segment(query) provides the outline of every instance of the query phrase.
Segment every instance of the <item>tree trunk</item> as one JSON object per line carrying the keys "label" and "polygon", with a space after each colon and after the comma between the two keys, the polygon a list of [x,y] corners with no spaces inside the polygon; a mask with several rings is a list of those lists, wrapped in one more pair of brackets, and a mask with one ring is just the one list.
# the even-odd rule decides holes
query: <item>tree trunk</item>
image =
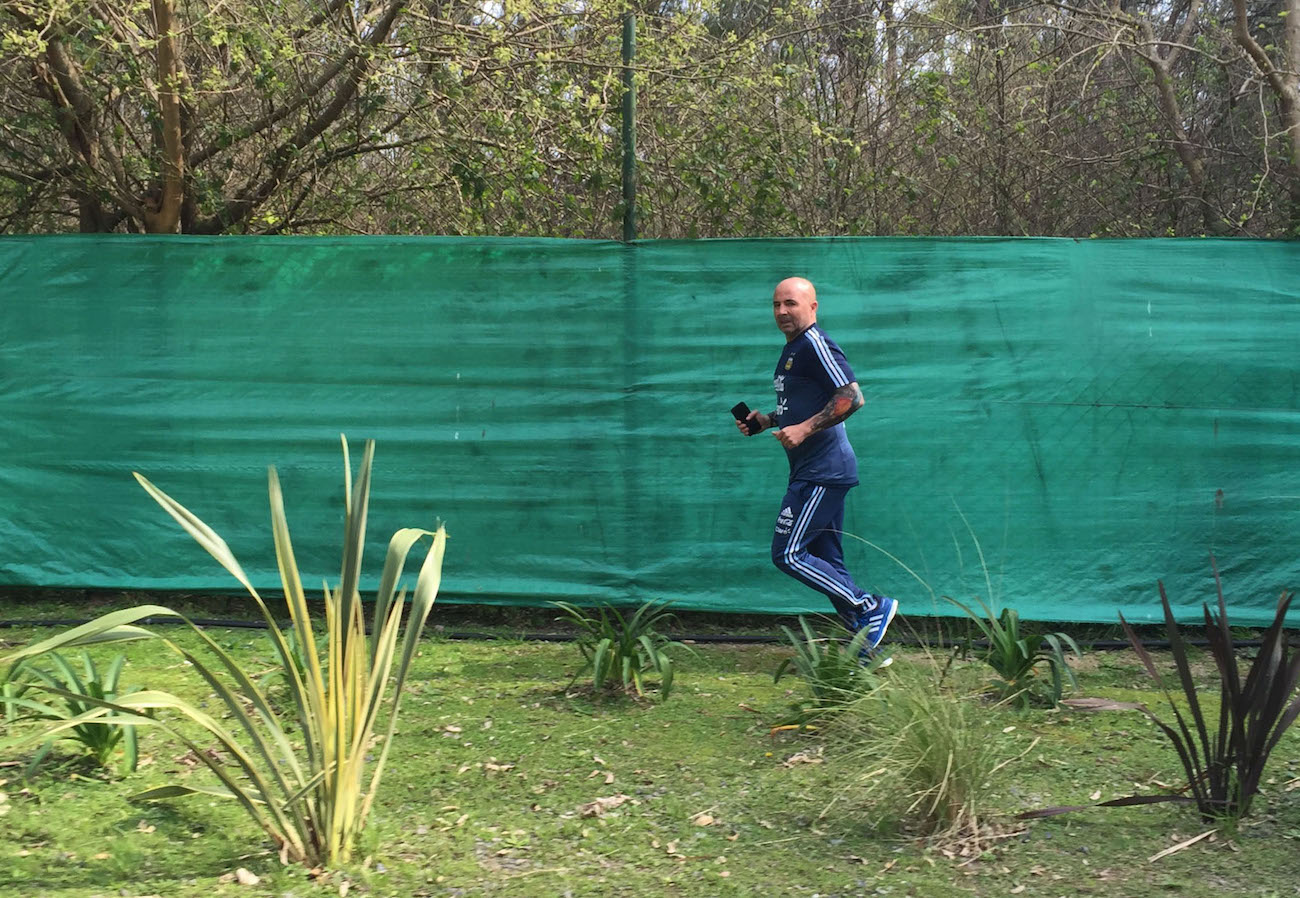
{"label": "tree trunk", "polygon": [[1193,143],[1183,125],[1183,113],[1175,92],[1171,75],[1166,62],[1158,56],[1158,50],[1152,39],[1151,52],[1140,54],[1152,70],[1157,90],[1158,104],[1173,138],[1174,147],[1191,184],[1193,197],[1190,201],[1198,207],[1195,212],[1207,234],[1224,234],[1223,222],[1209,202],[1204,166],[1199,150]]}
{"label": "tree trunk", "polygon": [[179,233],[184,187],[184,160],[181,121],[180,79],[176,25],[174,18],[174,0],[152,0],[157,36],[156,57],[157,61],[158,95],[161,116],[160,153],[162,173],[162,184],[155,205],[145,207],[145,228],[150,233]]}
{"label": "tree trunk", "polygon": [[1286,40],[1285,51],[1291,87],[1291,118],[1286,122],[1290,136],[1290,159],[1292,176],[1290,193],[1291,201],[1291,236],[1300,236],[1300,107],[1300,97],[1295,96],[1300,92],[1300,35],[1300,0],[1288,0],[1285,33]]}
{"label": "tree trunk", "polygon": [[1291,207],[1290,214],[1292,233],[1300,233],[1300,87],[1297,83],[1297,73],[1300,69],[1300,16],[1300,0],[1287,0],[1286,45],[1284,52],[1285,70],[1279,70],[1265,49],[1260,46],[1252,36],[1245,0],[1234,0],[1235,20],[1233,26],[1234,38],[1250,58],[1275,95],[1287,139],[1286,166]]}
{"label": "tree trunk", "polygon": [[882,15],[885,32],[885,54],[884,69],[887,94],[891,107],[897,96],[897,81],[898,77],[897,64],[897,25],[894,20],[894,5],[893,0],[882,0]]}

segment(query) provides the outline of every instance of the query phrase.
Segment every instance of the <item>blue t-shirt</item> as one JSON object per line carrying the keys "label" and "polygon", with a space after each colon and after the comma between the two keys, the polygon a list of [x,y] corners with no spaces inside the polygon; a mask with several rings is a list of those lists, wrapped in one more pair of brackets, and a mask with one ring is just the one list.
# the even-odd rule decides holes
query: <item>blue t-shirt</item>
{"label": "blue t-shirt", "polygon": [[[776,366],[774,384],[777,398],[776,425],[781,426],[803,422],[825,408],[835,390],[857,380],[841,349],[814,323],[793,340],[786,343]],[[814,433],[793,450],[787,450],[791,481],[802,480],[829,486],[855,486],[858,482],[856,457],[847,437],[844,426],[842,422],[833,427]]]}

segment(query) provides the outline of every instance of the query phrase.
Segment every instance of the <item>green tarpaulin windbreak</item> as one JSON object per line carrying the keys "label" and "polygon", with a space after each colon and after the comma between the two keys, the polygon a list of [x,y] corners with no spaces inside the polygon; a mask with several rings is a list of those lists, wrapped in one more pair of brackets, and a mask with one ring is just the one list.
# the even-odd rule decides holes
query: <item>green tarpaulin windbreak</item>
{"label": "green tarpaulin windbreak", "polygon": [[296,548],[308,585],[337,580],[342,521],[341,434],[378,441],[369,527],[372,579],[394,528],[448,523],[445,599],[510,604],[673,601],[679,609],[786,613],[831,610],[823,598],[779,574],[769,563],[770,537],[787,471],[783,454],[772,436],[740,437],[727,411],[738,399],[768,410],[782,337],[771,321],[770,294],[778,279],[800,273],[818,285],[820,323],[846,351],[868,402],[846,425],[862,469],[846,513],[848,563],[863,587],[900,598],[904,614],[953,614],[943,596],[1011,605],[1028,618],[1101,622],[1157,620],[1159,579],[1187,620],[1214,594],[1209,555],[1218,559],[1234,624],[1265,622],[1282,589],[1300,587],[1300,244],[1227,240],[837,239],[607,242],[458,238],[179,238],[66,236],[0,238],[0,584],[194,591],[238,588],[141,490],[130,475],[139,470],[222,533],[259,588],[278,589],[266,502],[266,466],[275,464],[283,481]]}

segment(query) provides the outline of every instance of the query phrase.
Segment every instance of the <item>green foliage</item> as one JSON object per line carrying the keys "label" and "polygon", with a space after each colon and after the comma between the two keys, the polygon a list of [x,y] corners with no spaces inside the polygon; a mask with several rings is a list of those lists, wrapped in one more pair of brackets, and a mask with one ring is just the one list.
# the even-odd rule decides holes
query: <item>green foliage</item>
{"label": "green foliage", "polygon": [[626,618],[615,608],[607,604],[598,607],[594,617],[568,602],[554,602],[579,629],[577,644],[584,658],[585,664],[575,675],[570,685],[590,669],[594,690],[608,690],[617,685],[625,692],[635,691],[638,696],[645,696],[645,675],[652,673],[660,677],[659,691],[662,698],[667,699],[671,691],[674,675],[673,664],[666,650],[685,647],[659,632],[658,628],[673,620],[664,603],[649,602],[641,606],[630,618]]}
{"label": "green foliage", "polygon": [[[1219,233],[1283,237],[1296,231],[1294,150],[1287,136],[1277,141],[1266,105],[1236,102],[1237,86],[1260,76],[1221,17],[1195,13],[1151,19],[1151,40],[1178,44],[1165,67],[1141,65],[1143,41],[1114,43],[1110,18],[1094,9],[1005,9],[1005,28],[972,42],[965,29],[988,24],[979,4],[881,7],[878,19],[813,2],[772,5],[709,0],[696,4],[660,4],[638,18],[638,198],[645,237],[804,236],[811,234],[1027,234],[1141,236]],[[195,0],[175,7],[176,52],[186,192],[180,228],[192,233],[430,233],[611,237],[618,233],[621,2],[532,0],[502,16],[449,8],[433,16],[401,2],[376,4],[367,15],[329,15],[309,0],[283,0],[268,17],[247,0]],[[167,162],[160,139],[159,29],[150,3],[59,2],[0,4],[0,146],[8,167],[0,181],[0,230],[140,229]],[[1286,46],[1285,18],[1255,13],[1252,28],[1265,48]],[[31,69],[49,64],[56,57],[61,89],[51,93]]]}
{"label": "green foliage", "polygon": [[[973,649],[974,655],[989,666],[996,675],[992,685],[999,699],[1025,707],[1036,697],[1046,700],[1055,708],[1063,696],[1066,682],[1077,689],[1077,679],[1066,657],[1067,648],[1077,656],[1083,654],[1076,642],[1065,632],[1041,634],[1035,630],[1022,627],[1016,610],[1007,607],[997,614],[983,600],[978,601],[983,614],[978,614],[968,606],[948,597],[950,602],[962,610],[984,635],[987,645]],[[1037,675],[1037,667],[1046,663],[1051,680],[1045,685]]]}
{"label": "green foliage", "polygon": [[[288,684],[290,670],[296,673],[300,681],[306,682],[310,670],[305,648],[299,639],[296,631],[291,629],[284,634],[284,638],[288,665],[279,662],[259,678],[259,683],[264,689],[282,681]],[[274,637],[269,638],[274,652]],[[328,677],[328,670],[322,670],[323,676]]]}
{"label": "green foliage", "polygon": [[805,618],[799,617],[802,634],[798,635],[783,624],[781,628],[787,642],[793,647],[795,654],[781,662],[774,675],[774,684],[790,671],[797,673],[812,693],[812,703],[794,702],[795,722],[806,723],[816,718],[834,714],[880,685],[877,671],[888,659],[878,654],[865,661],[861,654],[869,634],[862,629],[846,642],[835,635],[818,635]]}
{"label": "green foliage", "polygon": [[3,719],[8,723],[14,723],[19,717],[18,705],[15,700],[21,697],[32,688],[32,684],[24,679],[23,665],[18,665],[8,670],[0,669],[0,708],[3,708]]}
{"label": "green foliage", "polygon": [[922,670],[896,674],[886,686],[851,704],[841,716],[834,731],[847,750],[848,762],[858,771],[850,790],[879,809],[883,819],[897,819],[936,841],[979,847],[988,829],[994,774],[1009,762],[1001,728],[986,717],[987,709],[945,689],[928,665]]}
{"label": "green foliage", "polygon": [[1294,697],[1300,677],[1300,655],[1292,654],[1284,623],[1293,595],[1283,592],[1279,599],[1273,621],[1245,675],[1241,675],[1236,648],[1228,622],[1221,581],[1216,566],[1217,614],[1204,604],[1205,632],[1219,677],[1219,706],[1217,726],[1212,727],[1192,676],[1187,647],[1176,623],[1162,582],[1159,586],[1172,657],[1187,709],[1186,716],[1172,698],[1152,658],[1131,626],[1120,616],[1126,635],[1150,677],[1159,685],[1174,716],[1177,729],[1146,712],[1173,744],[1188,778],[1188,793],[1205,821],[1237,820],[1249,813],[1271,753],[1300,713],[1300,697]]}
{"label": "green foliage", "polygon": [[[120,674],[126,661],[126,655],[118,654],[104,671],[100,670],[88,653],[83,652],[81,675],[62,655],[50,653],[51,670],[29,664],[20,665],[3,687],[6,718],[12,721],[27,719],[58,722],[83,720],[62,731],[65,737],[81,745],[97,765],[109,768],[119,747],[123,749],[123,768],[134,773],[138,764],[138,739],[134,726],[118,726],[118,712],[82,718],[107,703],[116,703],[120,697],[138,691],[140,687],[134,686],[124,691],[119,689]],[[54,744],[48,741],[29,765],[29,772],[41,761]],[[28,692],[38,692],[62,700],[58,702],[40,701],[22,695]],[[31,713],[19,717],[14,713],[20,707]]]}
{"label": "green foliage", "polygon": [[[396,728],[405,680],[440,584],[446,530],[401,529],[391,538],[367,636],[359,593],[374,446],[368,441],[355,485],[344,439],[344,537],[340,584],[325,588],[326,631],[317,639],[291,543],[279,481],[273,467],[268,476],[274,542],[288,611],[306,671],[301,671],[279,624],[223,540],[202,521],[139,474],[134,475],[147,492],[250,593],[262,615],[287,682],[292,710],[280,714],[238,661],[202,629],[174,610],[152,604],[116,611],[0,658],[12,666],[63,648],[94,643],[154,639],[189,663],[225,711],[216,716],[182,697],[160,690],[144,690],[109,698],[85,700],[88,710],[0,743],[4,749],[112,717],[117,726],[157,726],[190,749],[221,781],[221,787],[202,787],[179,783],[145,791],[137,799],[155,799],[197,794],[233,799],[275,842],[284,859],[331,866],[347,861],[378,792]],[[208,652],[201,654],[136,623],[147,617],[170,617],[188,624]],[[397,585],[410,550],[425,537],[432,539],[408,608],[405,587],[398,593]],[[207,751],[213,739],[221,751]]]}

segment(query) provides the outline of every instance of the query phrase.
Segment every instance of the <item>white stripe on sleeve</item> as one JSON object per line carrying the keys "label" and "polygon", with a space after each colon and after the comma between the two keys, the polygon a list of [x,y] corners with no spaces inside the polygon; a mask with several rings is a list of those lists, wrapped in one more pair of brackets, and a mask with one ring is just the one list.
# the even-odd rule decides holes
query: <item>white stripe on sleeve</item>
{"label": "white stripe on sleeve", "polygon": [[810,342],[823,366],[835,387],[841,387],[847,385],[849,381],[843,370],[834,357],[826,342],[825,337],[814,328],[810,328],[807,332]]}

